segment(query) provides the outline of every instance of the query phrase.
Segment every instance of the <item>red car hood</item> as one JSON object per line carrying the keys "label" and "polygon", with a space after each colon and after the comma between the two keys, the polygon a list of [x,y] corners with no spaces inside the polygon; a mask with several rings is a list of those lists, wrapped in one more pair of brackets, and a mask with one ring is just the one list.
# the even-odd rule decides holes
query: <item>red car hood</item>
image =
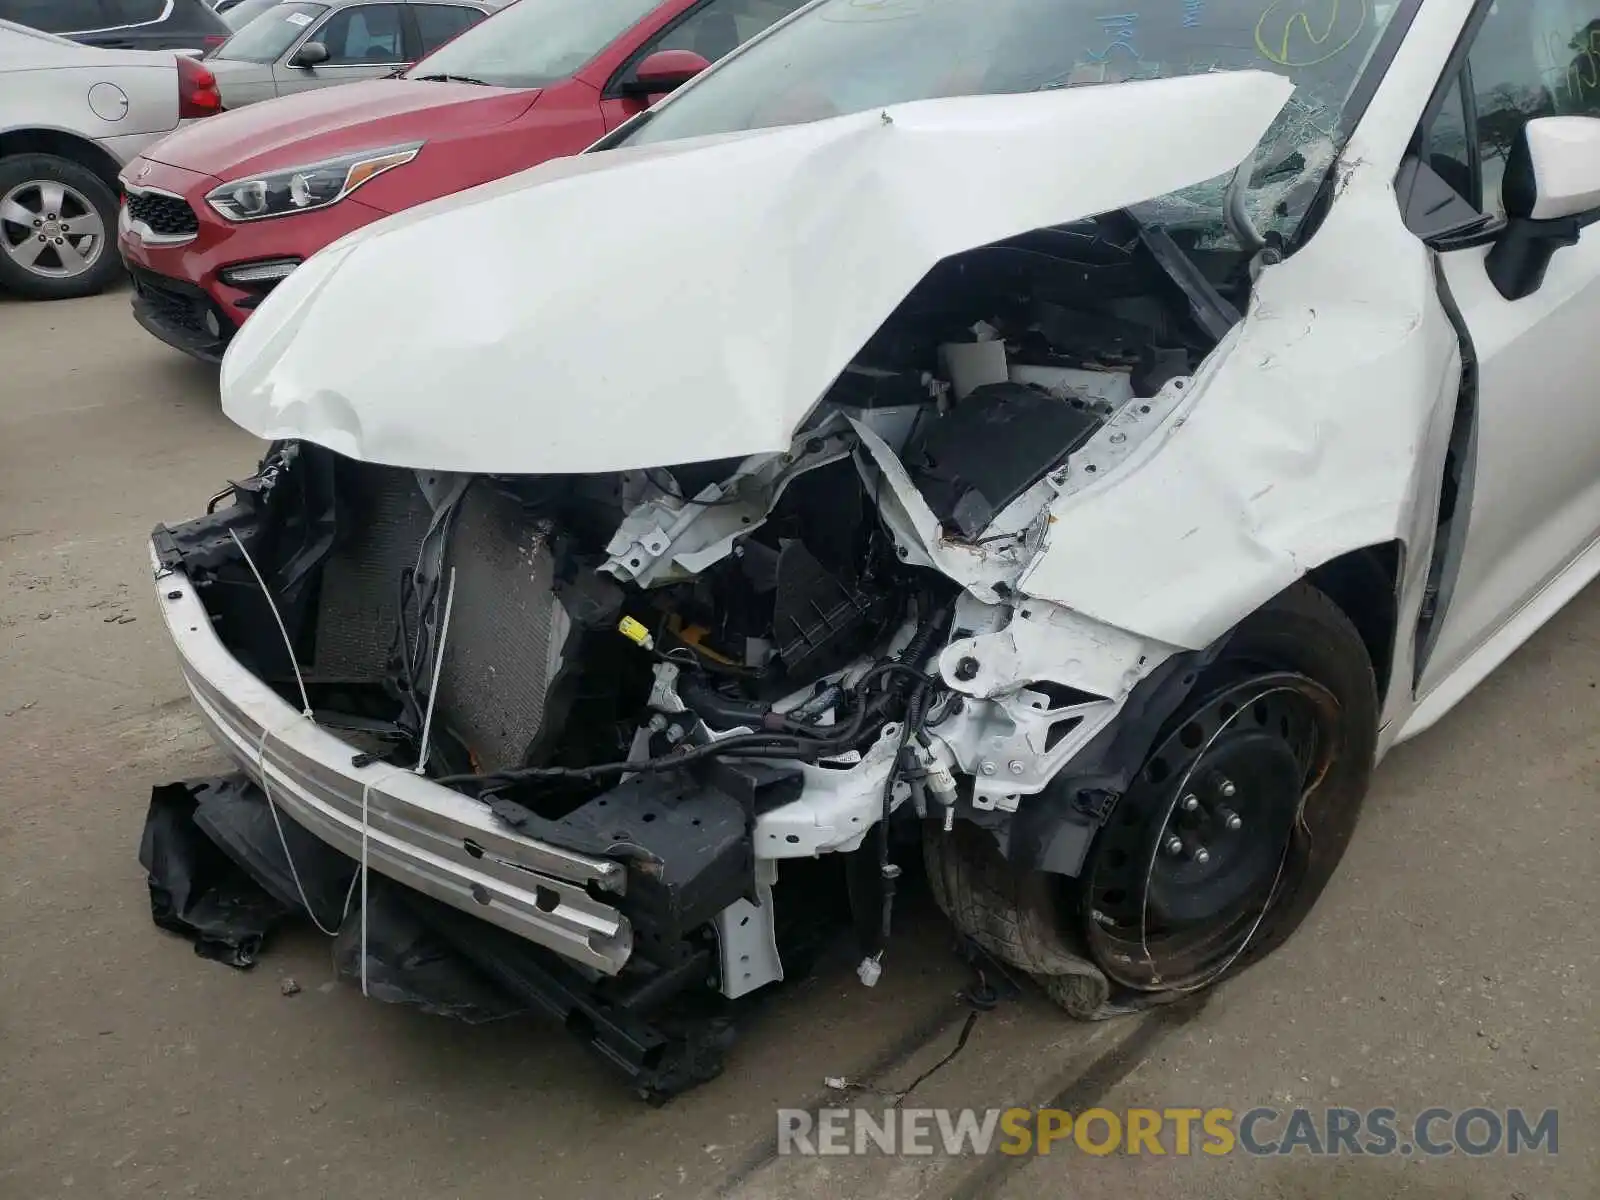
{"label": "red car hood", "polygon": [[476,133],[511,121],[526,111],[538,97],[539,89],[504,89],[457,83],[380,79],[305,92],[227,112],[188,125],[146,151],[145,158],[222,179],[310,163],[345,153],[408,141]]}

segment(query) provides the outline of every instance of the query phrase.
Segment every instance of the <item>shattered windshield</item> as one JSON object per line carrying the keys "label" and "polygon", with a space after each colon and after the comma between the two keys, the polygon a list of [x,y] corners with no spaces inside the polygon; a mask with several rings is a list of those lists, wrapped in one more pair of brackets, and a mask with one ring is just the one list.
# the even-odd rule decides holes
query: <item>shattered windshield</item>
{"label": "shattered windshield", "polygon": [[[819,0],[769,36],[756,41],[644,120],[623,142],[632,145],[803,122],[908,101],[946,96],[1024,92],[1243,69],[1263,69],[1286,75],[1297,89],[1259,146],[1246,206],[1259,230],[1287,229],[1297,222],[1339,146],[1341,112],[1395,7],[1397,0],[1168,0],[1152,11],[1131,0]],[[1224,177],[1141,206],[1140,218],[1171,228],[1191,227],[1202,242],[1223,240]]]}

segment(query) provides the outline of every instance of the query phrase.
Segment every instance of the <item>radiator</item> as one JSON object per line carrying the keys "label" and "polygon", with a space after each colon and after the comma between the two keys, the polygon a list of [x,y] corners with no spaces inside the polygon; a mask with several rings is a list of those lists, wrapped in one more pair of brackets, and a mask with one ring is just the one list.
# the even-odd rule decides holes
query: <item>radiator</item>
{"label": "radiator", "polygon": [[415,563],[421,539],[431,519],[431,509],[410,471],[343,460],[339,464],[339,536],[325,565],[318,599],[315,650],[305,678],[320,682],[375,682],[383,680],[398,621],[401,572]]}
{"label": "radiator", "polygon": [[481,770],[489,771],[522,765],[545,719],[547,692],[560,669],[572,631],[571,622],[553,590],[554,561],[548,545],[549,525],[526,515],[519,502],[480,480],[466,491],[451,530],[440,583],[439,617],[452,567],[455,571],[454,600],[436,706],[436,720],[472,751]]}

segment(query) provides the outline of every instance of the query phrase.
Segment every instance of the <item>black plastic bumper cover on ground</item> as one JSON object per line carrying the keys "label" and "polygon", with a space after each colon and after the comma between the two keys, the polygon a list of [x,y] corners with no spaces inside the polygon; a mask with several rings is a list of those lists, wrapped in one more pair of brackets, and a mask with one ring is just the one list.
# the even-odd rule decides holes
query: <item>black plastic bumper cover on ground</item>
{"label": "black plastic bumper cover on ground", "polygon": [[158,926],[191,938],[199,955],[239,968],[253,967],[267,934],[293,912],[293,906],[272,896],[232,860],[201,824],[200,804],[215,797],[219,781],[166,784],[153,788],[138,857],[147,872],[153,919]]}
{"label": "black plastic bumper cover on ground", "polygon": [[[719,1075],[732,1037],[732,1025],[716,1011],[674,1016],[653,1008],[647,1019],[636,1005],[611,1003],[593,983],[549,952],[484,921],[446,906],[375,873],[368,874],[364,929],[358,864],[318,840],[268,804],[264,793],[241,774],[155,786],[138,855],[148,874],[153,919],[159,926],[193,939],[197,953],[241,969],[253,966],[273,929],[311,914],[322,928],[337,930],[333,959],[339,976],[358,984],[362,981],[362,942],[365,937],[365,984],[369,997],[475,1023],[543,1011],[628,1075],[637,1092],[650,1100],[662,1100]],[[711,968],[702,956],[687,958],[682,978],[699,984]],[[671,999],[670,990],[657,989],[657,999]]]}

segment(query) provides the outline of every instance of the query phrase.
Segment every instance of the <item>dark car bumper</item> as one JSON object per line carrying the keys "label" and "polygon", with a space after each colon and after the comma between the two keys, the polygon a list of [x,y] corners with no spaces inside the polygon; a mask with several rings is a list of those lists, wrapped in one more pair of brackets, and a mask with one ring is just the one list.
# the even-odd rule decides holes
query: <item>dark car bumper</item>
{"label": "dark car bumper", "polygon": [[127,262],[134,286],[132,305],[135,319],[147,331],[170,346],[203,361],[219,363],[235,330],[227,316],[221,313],[203,290],[191,284],[155,273]]}

